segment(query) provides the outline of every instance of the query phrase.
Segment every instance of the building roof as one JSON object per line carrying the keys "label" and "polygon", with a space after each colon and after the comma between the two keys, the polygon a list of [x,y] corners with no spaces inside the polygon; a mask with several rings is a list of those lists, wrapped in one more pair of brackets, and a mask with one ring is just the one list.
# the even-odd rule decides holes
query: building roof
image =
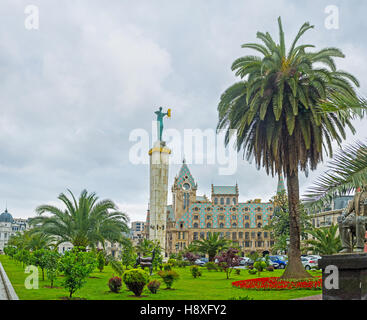
{"label": "building roof", "polygon": [[0,222],[8,222],[12,223],[13,222],[13,218],[11,214],[7,211],[7,210],[6,208],[5,212],[3,212],[0,216]]}
{"label": "building roof", "polygon": [[224,195],[235,195],[238,193],[237,186],[212,186],[212,192],[213,194]]}
{"label": "building roof", "polygon": [[184,160],[183,163],[179,172],[177,179],[177,186],[181,188],[184,181],[188,181],[190,184],[192,188],[194,188],[196,187],[194,179],[188,167],[185,162]]}

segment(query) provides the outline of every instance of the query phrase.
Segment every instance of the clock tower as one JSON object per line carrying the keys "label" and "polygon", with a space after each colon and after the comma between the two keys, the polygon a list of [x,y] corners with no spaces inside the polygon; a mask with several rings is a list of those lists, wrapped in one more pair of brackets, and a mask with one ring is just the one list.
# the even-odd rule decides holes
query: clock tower
{"label": "clock tower", "polygon": [[194,180],[189,169],[184,160],[183,159],[183,163],[178,175],[175,178],[174,183],[172,187],[172,194],[173,208],[175,215],[176,221],[182,217],[184,213],[188,210],[191,204],[196,201],[196,197],[197,185]]}

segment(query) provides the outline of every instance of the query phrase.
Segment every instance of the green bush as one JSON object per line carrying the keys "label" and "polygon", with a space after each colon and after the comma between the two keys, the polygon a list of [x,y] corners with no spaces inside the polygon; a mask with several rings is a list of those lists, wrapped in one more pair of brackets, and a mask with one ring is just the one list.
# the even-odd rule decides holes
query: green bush
{"label": "green bush", "polygon": [[191,266],[190,270],[193,277],[196,278],[200,277],[202,274],[202,273],[198,266]]}
{"label": "green bush", "polygon": [[254,264],[254,268],[256,269],[259,274],[267,267],[267,265],[265,261],[256,261]]}
{"label": "green bush", "polygon": [[253,274],[252,275],[257,273],[257,270],[255,269],[249,269],[248,272],[249,274]]}
{"label": "green bush", "polygon": [[108,284],[109,287],[112,292],[117,293],[119,292],[122,286],[122,279],[119,277],[112,277],[114,278],[110,278]]}
{"label": "green bush", "polygon": [[240,275],[241,271],[241,269],[235,269],[235,273],[236,275]]}
{"label": "green bush", "polygon": [[168,271],[172,270],[172,264],[166,263],[164,264],[163,265],[163,269],[164,271]]}
{"label": "green bush", "polygon": [[179,279],[179,274],[176,272],[172,270],[167,271],[165,270],[163,271],[159,271],[158,274],[163,280],[165,284],[167,289],[171,289],[172,286],[174,281],[178,279]]}
{"label": "green bush", "polygon": [[177,265],[177,260],[173,258],[170,258],[167,262],[167,263],[172,265],[172,267],[178,266]]}
{"label": "green bush", "polygon": [[179,260],[177,262],[177,266],[181,268],[187,268],[185,267],[190,265],[190,262],[189,261]]}
{"label": "green bush", "polygon": [[133,292],[135,296],[141,296],[141,294],[145,286],[149,281],[149,277],[148,273],[143,270],[139,269],[131,269],[133,270],[126,271],[123,275],[123,281],[129,290]]}
{"label": "green bush", "polygon": [[218,269],[217,265],[213,262],[208,262],[205,264],[205,268],[206,267],[208,271],[214,271],[212,270],[217,271],[218,271]]}
{"label": "green bush", "polygon": [[152,294],[156,294],[159,288],[161,283],[159,281],[155,280],[154,280],[150,282],[149,282],[147,286],[150,291]]}
{"label": "green bush", "polygon": [[103,271],[105,264],[106,266],[106,261],[105,256],[103,251],[102,250],[97,253],[97,267],[101,273]]}

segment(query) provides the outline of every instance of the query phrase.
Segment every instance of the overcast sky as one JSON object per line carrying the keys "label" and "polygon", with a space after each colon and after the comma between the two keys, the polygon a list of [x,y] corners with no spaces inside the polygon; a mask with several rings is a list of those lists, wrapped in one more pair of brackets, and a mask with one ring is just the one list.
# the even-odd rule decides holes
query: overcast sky
{"label": "overcast sky", "polygon": [[[129,151],[133,144],[128,138],[132,130],[140,128],[150,131],[155,109],[159,106],[172,108],[172,118],[165,121],[166,128],[187,129],[215,129],[217,122],[217,106],[221,93],[237,80],[229,68],[235,59],[251,52],[241,48],[241,44],[256,41],[256,31],[268,31],[278,40],[277,16],[281,15],[286,36],[289,42],[306,20],[315,25],[315,29],[308,32],[302,41],[314,43],[318,48],[337,46],[346,54],[346,58],[337,60],[337,66],[356,75],[361,83],[360,93],[365,94],[367,90],[366,21],[367,3],[360,1],[313,1],[259,0],[255,1],[189,0],[180,1],[68,0],[1,0],[0,8],[0,212],[7,206],[14,217],[31,217],[39,204],[57,204],[57,195],[69,188],[77,195],[84,188],[97,193],[100,198],[110,198],[118,204],[121,210],[127,212],[131,220],[144,220],[149,199],[149,169],[147,165],[133,165],[129,160]],[[188,165],[199,186],[199,194],[210,194],[210,183],[223,185],[239,183],[241,202],[258,197],[266,201],[275,193],[278,179],[267,176],[264,170],[258,170],[239,155],[237,171],[231,176],[218,175],[218,165]],[[26,30],[24,22],[27,16],[24,11],[30,3],[39,8],[39,30]],[[339,29],[325,28],[325,9],[330,4],[339,8]],[[321,166],[307,178],[301,175],[301,193],[326,168]],[[367,138],[364,122],[356,122],[357,136],[348,135],[348,141]],[[171,165],[169,187],[179,169],[179,165]]]}

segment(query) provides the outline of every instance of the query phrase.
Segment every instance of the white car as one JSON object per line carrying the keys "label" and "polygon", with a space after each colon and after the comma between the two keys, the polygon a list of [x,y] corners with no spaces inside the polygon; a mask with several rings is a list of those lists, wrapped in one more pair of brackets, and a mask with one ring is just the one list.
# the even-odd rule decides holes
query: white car
{"label": "white car", "polygon": [[318,263],[316,259],[309,257],[301,257],[301,261],[306,270],[310,270],[314,267],[318,267]]}

